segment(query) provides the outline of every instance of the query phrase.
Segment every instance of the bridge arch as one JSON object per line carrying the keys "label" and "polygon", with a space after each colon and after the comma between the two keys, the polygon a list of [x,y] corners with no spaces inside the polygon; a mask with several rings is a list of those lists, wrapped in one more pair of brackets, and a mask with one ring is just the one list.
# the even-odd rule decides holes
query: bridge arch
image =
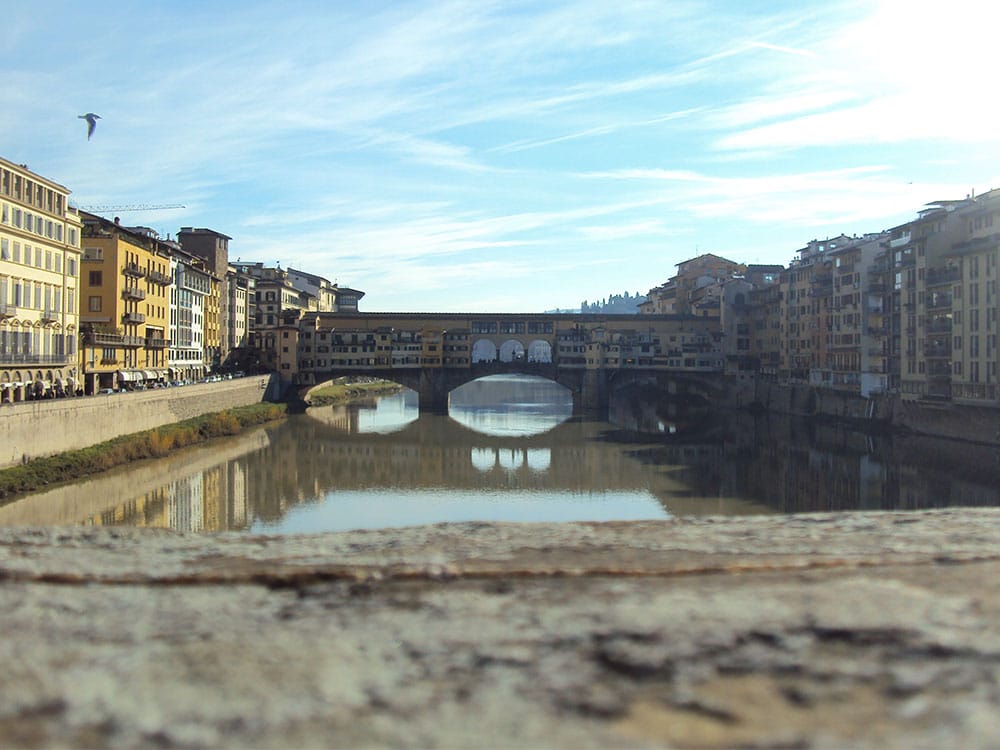
{"label": "bridge arch", "polygon": [[499,361],[507,363],[515,361],[523,361],[525,358],[525,349],[524,345],[520,340],[514,339],[508,339],[501,344],[499,351]]}
{"label": "bridge arch", "polygon": [[496,345],[491,339],[477,339],[473,344],[471,352],[471,361],[472,363],[497,361],[498,353]]}
{"label": "bridge arch", "polygon": [[527,352],[527,361],[531,362],[548,364],[552,363],[552,346],[550,342],[541,339],[537,339],[530,342]]}

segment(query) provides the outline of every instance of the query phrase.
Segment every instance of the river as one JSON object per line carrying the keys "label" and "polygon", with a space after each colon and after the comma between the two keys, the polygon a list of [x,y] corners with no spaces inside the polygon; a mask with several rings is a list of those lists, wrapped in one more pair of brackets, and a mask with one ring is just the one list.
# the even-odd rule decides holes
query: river
{"label": "river", "polygon": [[459,521],[592,521],[657,519],[688,515],[777,513],[1000,505],[1000,458],[995,448],[932,438],[870,436],[829,425],[774,416],[711,413],[705,406],[671,402],[661,394],[639,391],[614,399],[607,420],[573,415],[570,394],[553,382],[520,376],[497,376],[472,383],[453,393],[448,415],[419,414],[415,392],[409,391],[350,407],[319,407],[275,425],[157,460],[140,462],[97,477],[22,498],[0,507],[0,525],[124,525],[207,532],[233,530],[275,535]]}

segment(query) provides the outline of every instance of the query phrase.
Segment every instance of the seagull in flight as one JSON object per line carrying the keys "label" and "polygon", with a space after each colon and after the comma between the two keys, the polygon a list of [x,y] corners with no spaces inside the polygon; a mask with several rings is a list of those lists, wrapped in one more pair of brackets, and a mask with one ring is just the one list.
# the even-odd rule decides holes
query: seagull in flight
{"label": "seagull in flight", "polygon": [[95,130],[98,119],[101,119],[99,115],[92,113],[86,113],[88,114],[79,115],[78,118],[86,120],[88,125],[87,137],[89,141]]}

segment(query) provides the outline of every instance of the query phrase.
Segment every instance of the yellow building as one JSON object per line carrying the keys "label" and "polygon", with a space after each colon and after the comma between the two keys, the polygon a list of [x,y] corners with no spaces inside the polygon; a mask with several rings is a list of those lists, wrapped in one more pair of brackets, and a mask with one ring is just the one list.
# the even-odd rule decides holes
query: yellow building
{"label": "yellow building", "polygon": [[25,165],[17,165],[0,158],[0,401],[14,401],[73,393],[78,379],[78,340],[79,334],[78,289],[80,266],[80,216],[68,205],[69,189],[30,171]]}
{"label": "yellow building", "polygon": [[204,368],[206,372],[218,369],[224,361],[222,356],[225,330],[223,330],[221,313],[224,281],[214,274],[210,274],[210,290],[204,301],[205,306],[204,323]]}
{"label": "yellow building", "polygon": [[94,393],[102,389],[136,389],[165,380],[167,376],[169,339],[167,335],[169,318],[170,247],[149,232],[123,227],[117,222],[83,212],[80,318],[83,331],[82,371],[87,393]]}

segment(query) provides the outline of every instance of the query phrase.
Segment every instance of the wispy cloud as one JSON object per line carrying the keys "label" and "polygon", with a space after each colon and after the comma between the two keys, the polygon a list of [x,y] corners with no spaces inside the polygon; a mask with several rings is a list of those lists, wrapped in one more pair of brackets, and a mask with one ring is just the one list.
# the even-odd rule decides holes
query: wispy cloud
{"label": "wispy cloud", "polygon": [[[249,0],[235,14],[230,3],[118,5],[95,24],[91,6],[65,5],[50,15],[22,3],[5,9],[0,81],[2,154],[72,188],[78,204],[184,203],[186,210],[123,216],[168,232],[182,225],[209,226],[233,236],[233,255],[294,264],[366,289],[373,310],[381,297],[415,306],[470,305],[481,299],[538,309],[662,282],[649,257],[668,271],[697,247],[709,245],[729,258],[744,248],[774,246],[775,263],[815,231],[866,231],[903,218],[926,201],[982,189],[1000,155],[986,71],[1000,11],[966,0],[945,7],[881,0],[788,4],[576,0],[572,3],[512,3],[501,0],[417,0],[405,3],[309,3],[295,9]],[[88,143],[78,113],[101,113],[97,135]]]}
{"label": "wispy cloud", "polygon": [[606,124],[581,131],[550,138],[535,140],[526,140],[503,145],[488,150],[505,153],[509,153],[542,147],[562,142],[584,138],[609,135],[624,130],[654,126],[660,124],[688,117],[701,110],[693,108],[647,119]]}

